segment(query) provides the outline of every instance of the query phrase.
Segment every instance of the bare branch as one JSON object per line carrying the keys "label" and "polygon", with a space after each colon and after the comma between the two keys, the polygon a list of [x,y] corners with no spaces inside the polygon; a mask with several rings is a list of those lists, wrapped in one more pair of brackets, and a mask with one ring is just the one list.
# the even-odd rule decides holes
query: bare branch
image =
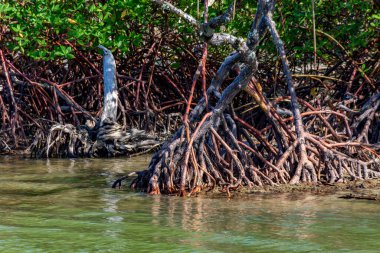
{"label": "bare branch", "polygon": [[182,18],[192,25],[198,28],[199,30],[199,23],[195,18],[190,15],[186,13],[180,9],[165,1],[159,0],[153,0],[151,1],[159,5],[164,10],[166,10],[176,14],[180,17]]}
{"label": "bare branch", "polygon": [[151,0],[158,5],[163,9],[171,12],[177,15],[185,20],[190,24],[195,27],[197,32],[204,41],[212,45],[217,46],[224,44],[229,44],[235,49],[241,51],[245,50],[246,48],[245,44],[243,39],[229,34],[223,33],[214,33],[214,29],[219,26],[228,22],[229,21],[233,11],[233,4],[231,4],[227,11],[222,15],[213,19],[209,22],[204,24],[200,24],[195,18],[169,3],[165,1],[159,0]]}
{"label": "bare branch", "polygon": [[212,45],[217,46],[225,44],[229,44],[230,45],[235,49],[239,51],[244,51],[247,49],[245,41],[242,38],[236,37],[232,35],[224,33],[215,33],[217,34],[213,34],[213,36],[207,42],[211,44]]}
{"label": "bare branch", "polygon": [[214,29],[231,21],[235,10],[241,5],[242,1],[237,1],[235,5],[234,2],[230,5],[225,13],[210,20],[206,25],[207,25],[211,28]]}

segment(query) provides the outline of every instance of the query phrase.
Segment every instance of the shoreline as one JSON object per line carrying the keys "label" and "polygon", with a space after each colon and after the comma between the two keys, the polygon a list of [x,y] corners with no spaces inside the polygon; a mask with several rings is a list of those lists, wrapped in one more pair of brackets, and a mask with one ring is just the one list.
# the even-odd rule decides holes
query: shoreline
{"label": "shoreline", "polygon": [[[250,189],[243,188],[233,192],[231,192],[231,197],[240,197],[249,196],[253,194],[273,195],[282,194],[293,194],[296,196],[303,193],[319,195],[339,195],[339,198],[350,199],[360,199],[365,200],[380,201],[380,179],[370,179],[368,180],[359,180],[349,181],[342,183],[329,184],[319,183],[315,184],[307,183],[303,183],[296,185],[285,184],[281,185],[271,186],[254,187]],[[215,189],[212,194],[219,195],[226,194],[226,192],[222,193],[222,192],[217,193]]]}
{"label": "shoreline", "polygon": [[[234,191],[230,191],[230,197],[226,191],[219,188],[216,188],[209,191],[205,190],[202,191],[193,195],[194,196],[224,197],[240,198],[249,196],[253,194],[273,195],[280,194],[292,194],[297,195],[301,193],[328,195],[340,194],[339,198],[352,199],[358,199],[380,201],[380,178],[378,179],[358,180],[348,181],[341,183],[336,183],[332,184],[319,182],[315,184],[311,183],[303,183],[295,185],[287,184],[281,184],[273,186],[268,185],[258,186],[254,186],[251,188],[240,188]],[[18,149],[20,150],[14,150],[4,153],[0,153],[0,157],[30,158],[30,151]],[[57,158],[61,160],[65,158]],[[127,188],[126,186],[121,188]]]}

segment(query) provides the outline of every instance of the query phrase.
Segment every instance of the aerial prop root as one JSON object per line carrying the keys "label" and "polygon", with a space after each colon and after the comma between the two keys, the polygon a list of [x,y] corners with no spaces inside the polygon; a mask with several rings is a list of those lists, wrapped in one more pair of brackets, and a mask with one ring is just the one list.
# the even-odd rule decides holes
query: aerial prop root
{"label": "aerial prop root", "polygon": [[[189,195],[195,194],[201,190],[218,188],[230,195],[230,191],[244,186],[248,188],[256,186],[287,184],[297,184],[302,182],[315,183],[337,183],[349,180],[368,179],[380,177],[380,157],[376,145],[359,142],[351,139],[349,134],[339,136],[343,140],[337,141],[334,137],[322,136],[318,133],[305,132],[304,146],[306,157],[301,157],[299,140],[284,137],[282,141],[287,142],[287,147],[282,153],[275,156],[271,150],[278,151],[277,143],[268,141],[269,136],[267,131],[256,137],[248,131],[253,127],[244,125],[242,120],[229,120],[231,124],[226,124],[227,113],[214,113],[205,114],[200,122],[190,123],[190,142],[184,137],[185,127],[181,128],[177,134],[171,140],[164,144],[163,148],[155,154],[147,170],[138,173],[130,186],[135,189],[140,189],[151,194],[157,194],[164,193],[168,194]],[[325,121],[320,118],[317,113],[308,113],[308,120],[320,119],[322,126]],[[240,130],[240,135],[235,133],[234,124],[238,126]],[[257,147],[263,138],[267,142],[261,142],[262,148]],[[265,149],[263,145],[271,145],[270,149]],[[250,134],[246,135],[241,134],[245,131]],[[212,122],[219,122],[219,124],[212,124]],[[325,124],[324,129],[329,129]]]}
{"label": "aerial prop root", "polygon": [[[276,29],[272,16],[274,1],[259,0],[256,14],[246,44],[241,44],[237,51],[228,56],[219,68],[206,93],[208,99],[202,98],[178,131],[153,157],[147,170],[140,172],[132,182],[131,187],[153,194],[165,193],[169,194],[190,195],[202,189],[218,187],[230,194],[230,191],[243,186],[251,187],[257,185],[297,184],[301,182],[316,183],[322,181],[335,182],[344,181],[346,172],[353,178],[367,178],[379,176],[379,160],[373,147],[358,142],[354,145],[343,143],[340,135],[336,133],[330,122],[306,104],[313,112],[308,114],[309,118],[318,118],[323,126],[329,130],[335,139],[324,136],[313,135],[305,129],[299,104],[283,44]],[[276,142],[272,141],[271,133],[262,134],[249,124],[244,124],[232,107],[232,103],[237,94],[248,87],[257,68],[255,50],[266,29],[269,30],[281,60],[290,98],[293,127],[287,126],[273,107],[262,102],[261,108],[270,120],[276,136]],[[237,63],[242,66],[238,76],[221,92],[221,85]],[[351,140],[351,132],[345,120],[346,135],[343,140]],[[155,1],[177,14],[179,10],[173,11],[174,6],[165,5],[165,1]],[[212,42],[213,33],[210,33],[208,41]],[[257,101],[263,97],[256,96]],[[202,121],[198,119],[203,115]],[[213,100],[218,102],[211,104]]]}

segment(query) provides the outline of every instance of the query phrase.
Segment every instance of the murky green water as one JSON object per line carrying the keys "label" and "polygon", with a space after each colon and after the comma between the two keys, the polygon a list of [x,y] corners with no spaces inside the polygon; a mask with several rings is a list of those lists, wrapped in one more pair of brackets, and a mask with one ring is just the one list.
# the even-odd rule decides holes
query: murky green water
{"label": "murky green water", "polygon": [[335,196],[314,196],[307,194],[297,197],[289,195],[269,196],[256,196],[231,200],[200,197],[183,199],[178,197],[152,196],[121,190],[110,189],[110,185],[118,173],[144,168],[148,162],[148,157],[127,160],[121,159],[97,160],[90,159],[80,160],[29,160],[0,158],[0,252],[317,252],[380,252],[380,203],[365,201],[339,199]]}

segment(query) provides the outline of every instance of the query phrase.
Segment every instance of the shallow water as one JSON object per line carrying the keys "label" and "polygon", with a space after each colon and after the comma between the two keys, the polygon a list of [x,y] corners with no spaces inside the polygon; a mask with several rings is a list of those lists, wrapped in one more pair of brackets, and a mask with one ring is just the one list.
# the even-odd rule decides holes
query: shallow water
{"label": "shallow water", "polygon": [[187,198],[160,196],[149,196],[124,190],[116,190],[109,188],[113,181],[121,173],[145,168],[149,160],[149,156],[130,159],[117,159],[39,160],[29,160],[10,158],[0,158],[0,252],[317,252],[380,252],[380,206],[378,202],[339,199],[335,196],[314,196],[309,194],[291,195],[287,194],[275,195],[257,195],[234,199],[201,197]]}

